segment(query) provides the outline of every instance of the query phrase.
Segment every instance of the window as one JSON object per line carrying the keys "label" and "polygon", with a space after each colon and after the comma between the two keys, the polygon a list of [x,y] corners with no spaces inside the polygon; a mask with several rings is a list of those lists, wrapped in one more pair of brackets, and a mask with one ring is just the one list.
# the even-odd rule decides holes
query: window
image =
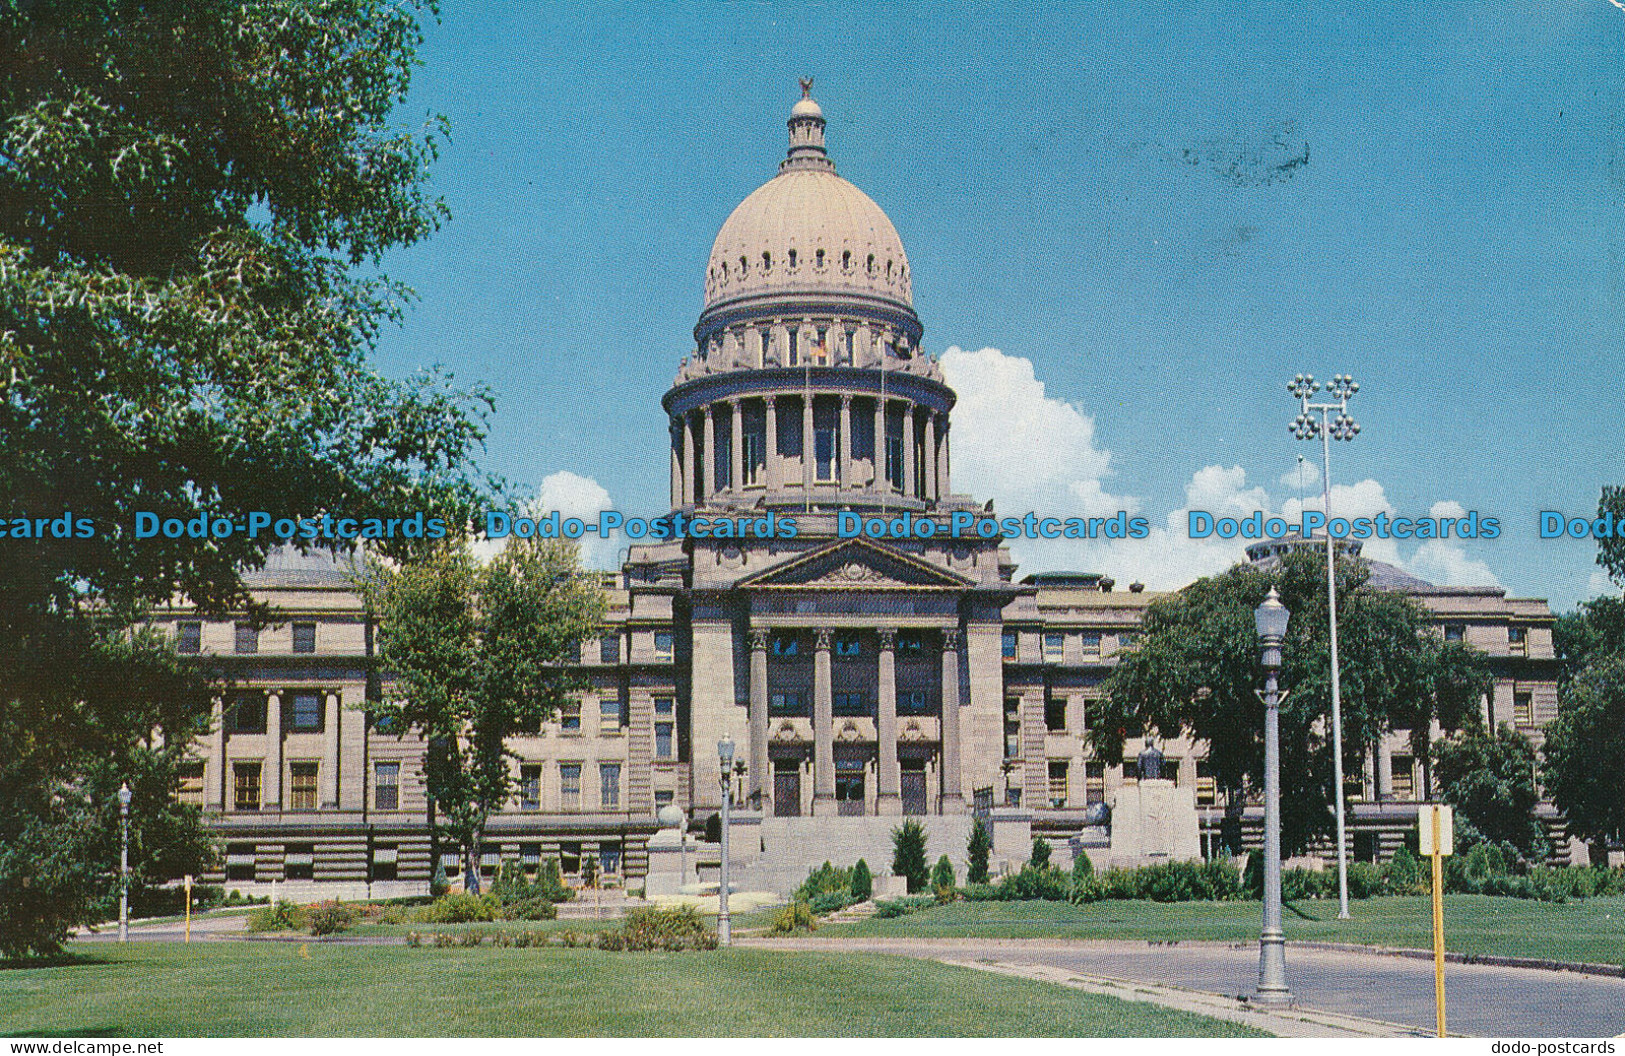
{"label": "window", "polygon": [[867,694],[862,692],[838,692],[833,694],[833,714],[837,716],[850,717],[868,716],[872,714],[869,704]]}
{"label": "window", "polygon": [[1392,799],[1408,801],[1415,799],[1414,760],[1411,755],[1394,754],[1391,762],[1392,776],[1391,785]]}
{"label": "window", "polygon": [[901,490],[903,483],[903,442],[901,437],[887,434],[885,442],[886,479],[892,488]]}
{"label": "window", "polygon": [[899,691],[897,695],[897,710],[899,715],[922,715],[929,714],[931,709],[931,702],[927,691],[920,689]]}
{"label": "window", "polygon": [[666,716],[673,716],[675,712],[675,699],[671,697],[656,697],[653,702],[654,708],[654,712],[657,717]]}
{"label": "window", "polygon": [[799,642],[794,635],[774,635],[771,641],[771,648],[774,655],[785,656],[794,656],[798,654]]}
{"label": "window", "polygon": [[600,643],[600,662],[604,664],[618,664],[620,660],[620,640],[618,635],[611,634],[602,637]]}
{"label": "window", "polygon": [[601,807],[606,810],[619,810],[620,794],[621,765],[617,763],[605,763],[600,765],[600,789]]}
{"label": "window", "polygon": [[541,765],[522,765],[520,769],[519,794],[519,806],[522,811],[537,811],[541,809]]}
{"label": "window", "polygon": [[317,786],[318,764],[314,762],[291,762],[289,766],[290,772],[289,809],[296,811],[313,811],[317,809]]}
{"label": "window", "polygon": [[1527,653],[1527,628],[1514,626],[1508,628],[1508,641],[1510,651],[1517,653]]}
{"label": "window", "polygon": [[1513,698],[1513,716],[1514,724],[1519,727],[1532,727],[1534,723],[1532,692],[1515,692]]}
{"label": "window", "polygon": [[675,793],[671,790],[660,790],[655,792],[654,799],[656,810],[664,806],[673,804],[675,799]]}
{"label": "window", "polygon": [[834,644],[836,657],[859,657],[862,652],[860,637],[850,636],[837,636]]}
{"label": "window", "polygon": [[1018,652],[1018,637],[1015,631],[1004,631],[1002,637],[1001,650],[1003,659],[1013,660],[1017,658]]}
{"label": "window", "polygon": [[619,699],[611,697],[600,698],[599,704],[600,718],[600,735],[618,736],[621,731],[621,711]]}
{"label": "window", "polygon": [[674,636],[672,632],[665,632],[657,631],[654,635],[654,652],[657,659],[666,660],[672,659],[674,654]]}
{"label": "window", "polygon": [[261,806],[261,781],[262,763],[257,762],[237,762],[233,764],[233,806],[236,811],[258,811]]}
{"label": "window", "polygon": [[581,841],[562,841],[559,845],[561,873],[576,875],[580,869],[582,849]]}
{"label": "window", "polygon": [[670,722],[656,722],[655,727],[655,759],[660,760],[674,760],[674,724]]}
{"label": "window", "polygon": [[240,734],[264,734],[267,729],[267,699],[263,693],[244,693],[237,696],[231,708],[228,721],[230,732]]}
{"label": "window", "polygon": [[581,736],[581,706],[579,701],[569,701],[560,705],[559,717],[561,733],[565,736]]}
{"label": "window", "polygon": [[178,766],[178,779],[177,798],[180,803],[201,806],[204,801],[204,785],[205,763],[200,760],[187,760]]}
{"label": "window", "polygon": [[297,654],[311,654],[316,652],[316,624],[312,622],[301,622],[292,624],[292,651]]}
{"label": "window", "polygon": [[1082,652],[1084,656],[1098,658],[1101,654],[1102,635],[1097,632],[1087,632],[1081,635]]}
{"label": "window", "polygon": [[1004,755],[1007,760],[1020,756],[1020,709],[1021,701],[1019,697],[1006,697],[1004,704]]}
{"label": "window", "polygon": [[288,880],[314,880],[314,843],[289,843],[284,846],[284,878]]}
{"label": "window", "polygon": [[254,654],[258,652],[258,630],[251,625],[244,623],[238,623],[235,627],[235,652],[239,654]]}
{"label": "window", "polygon": [[291,695],[290,714],[290,729],[297,732],[320,732],[323,728],[322,695],[302,692]]}
{"label": "window", "polygon": [[1135,648],[1138,644],[1139,636],[1137,633],[1132,633],[1126,632],[1118,634],[1118,646],[1119,650],[1127,650]]}
{"label": "window", "polygon": [[599,843],[599,855],[602,874],[608,876],[620,874],[622,855],[621,843],[604,841]]}
{"label": "window", "polygon": [[925,643],[923,637],[916,632],[898,634],[896,642],[896,652],[899,657],[907,659],[919,659],[925,656]]}
{"label": "window", "polygon": [[[798,692],[776,692],[769,695],[769,716],[803,716],[807,714],[802,695]],[[846,696],[857,696],[857,694],[842,694]],[[857,714],[868,714],[867,710]]]}
{"label": "window", "polygon": [[372,853],[372,868],[371,879],[375,881],[392,881],[398,879],[398,847],[394,844],[375,844]]}
{"label": "window", "polygon": [[1067,701],[1066,697],[1059,697],[1052,695],[1046,695],[1045,704],[1045,716],[1046,730],[1050,732],[1065,732],[1067,725],[1066,715]]}
{"label": "window", "polygon": [[1105,763],[1095,760],[1085,762],[1085,797],[1087,805],[1104,802],[1105,798]]}
{"label": "window", "polygon": [[1068,787],[1069,763],[1065,760],[1049,760],[1048,765],[1048,791],[1049,807],[1058,809],[1067,807],[1069,798]]}
{"label": "window", "polygon": [[577,763],[560,763],[560,772],[561,809],[568,811],[578,811],[581,807],[581,765]]}
{"label": "window", "polygon": [[1444,632],[1444,637],[1446,642],[1463,642],[1465,639],[1465,629],[1464,625],[1456,624],[1445,625]]}
{"label": "window", "polygon": [[836,430],[829,428],[815,429],[814,437],[816,480],[823,482],[835,481],[837,475],[836,459],[837,437]]}
{"label": "window", "polygon": [[1197,806],[1215,806],[1217,802],[1217,790],[1216,781],[1212,773],[1211,765],[1207,759],[1199,759],[1196,763],[1196,786],[1195,793]]}
{"label": "window", "polygon": [[392,811],[400,808],[399,784],[400,766],[399,762],[382,762],[375,764],[374,783],[374,809]]}
{"label": "window", "polygon": [[567,658],[570,663],[580,663],[582,656],[582,644],[579,640],[570,643],[567,652]]}
{"label": "window", "polygon": [[177,632],[176,651],[181,654],[198,654],[201,649],[201,623],[196,621],[182,621],[177,624]]}
{"label": "window", "polygon": [[1043,660],[1047,662],[1057,662],[1061,660],[1063,655],[1064,637],[1061,633],[1045,633],[1042,637],[1042,652]]}

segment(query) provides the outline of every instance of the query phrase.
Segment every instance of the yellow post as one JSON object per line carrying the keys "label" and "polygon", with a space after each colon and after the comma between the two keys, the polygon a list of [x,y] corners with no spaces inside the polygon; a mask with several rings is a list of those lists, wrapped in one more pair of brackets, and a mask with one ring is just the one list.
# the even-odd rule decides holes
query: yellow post
{"label": "yellow post", "polygon": [[1444,943],[1442,901],[1442,852],[1440,810],[1436,807],[1431,810],[1432,842],[1432,898],[1437,1034],[1441,1038],[1446,1036],[1446,1005],[1444,971]]}
{"label": "yellow post", "polygon": [[192,875],[185,875],[185,942],[190,943],[192,900]]}

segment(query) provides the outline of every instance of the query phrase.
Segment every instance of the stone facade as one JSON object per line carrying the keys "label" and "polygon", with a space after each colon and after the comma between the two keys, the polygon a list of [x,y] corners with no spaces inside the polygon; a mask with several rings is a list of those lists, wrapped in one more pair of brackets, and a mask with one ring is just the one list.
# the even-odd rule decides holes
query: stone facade
{"label": "stone facade", "polygon": [[[836,516],[946,518],[985,507],[951,488],[950,417],[956,397],[921,346],[907,257],[889,219],[865,194],[834,173],[817,104],[803,97],[789,118],[790,151],[778,175],[734,210],[713,247],[694,347],[662,403],[670,424],[671,508],[690,516],[796,517],[796,538],[694,538],[631,546],[622,568],[603,577],[612,602],[604,636],[583,646],[578,668],[590,686],[574,708],[513,743],[518,794],[490,826],[482,866],[559,856],[567,874],[592,853],[609,876],[639,887],[659,808],[671,802],[701,820],[721,806],[714,745],[726,733],[741,744],[746,773],[736,785],[741,821],[798,845],[774,849],[782,866],[838,844],[844,817],[961,816],[974,809],[1020,812],[1020,824],[1063,841],[1085,830],[1089,808],[1113,795],[1126,775],[1091,759],[1086,736],[1103,679],[1133,642],[1143,610],[1159,595],[1097,575],[1054,573],[1021,578],[1000,540],[837,538]],[[195,618],[182,607],[157,615],[183,648],[222,666],[235,682],[182,794],[202,805],[227,854],[216,881],[243,888],[276,879],[334,893],[421,891],[431,872],[418,741],[369,724],[365,703],[383,690],[371,663],[372,630],[341,566],[282,554],[249,585],[287,621],[261,633]],[[1556,708],[1550,613],[1545,603],[1489,589],[1439,588],[1382,571],[1433,611],[1443,634],[1458,635],[1493,656],[1498,678],[1486,714],[1534,734]],[[1414,821],[1414,803],[1426,790],[1401,735],[1372,752],[1351,828],[1358,856],[1387,853]],[[1198,744],[1167,742],[1165,777],[1193,789],[1206,842],[1225,806],[1205,774]],[[847,822],[850,833],[885,833],[887,825]]]}

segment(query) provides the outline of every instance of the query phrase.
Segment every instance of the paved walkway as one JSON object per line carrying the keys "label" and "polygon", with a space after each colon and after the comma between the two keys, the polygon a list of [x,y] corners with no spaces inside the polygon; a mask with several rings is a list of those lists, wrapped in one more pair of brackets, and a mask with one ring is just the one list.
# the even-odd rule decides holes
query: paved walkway
{"label": "paved walkway", "polygon": [[[1433,963],[1410,958],[1288,947],[1288,980],[1296,1002],[1289,1016],[1261,1012],[1245,1000],[1257,983],[1257,946],[1210,943],[1080,942],[1047,940],[915,939],[811,939],[748,941],[761,947],[888,953],[962,964],[1053,981],[1198,1011],[1291,1036],[1376,1036],[1434,1032]],[[1452,1034],[1497,1037],[1613,1037],[1625,1032],[1625,979],[1499,966],[1452,964],[1446,966],[1448,1026]]]}

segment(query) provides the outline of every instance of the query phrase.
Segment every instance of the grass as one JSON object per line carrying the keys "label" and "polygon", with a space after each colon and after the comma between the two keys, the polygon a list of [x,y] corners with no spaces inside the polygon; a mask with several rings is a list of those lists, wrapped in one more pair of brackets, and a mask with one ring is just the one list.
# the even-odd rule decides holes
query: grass
{"label": "grass", "polygon": [[[961,902],[891,919],[875,919],[821,927],[815,935],[823,937],[967,937],[1245,941],[1256,941],[1260,924],[1259,902],[1204,902],[1165,904],[1108,900],[1083,906],[1051,902]],[[1488,896],[1446,895],[1444,909],[1446,949],[1466,954],[1532,957],[1619,965],[1625,961],[1625,898],[1596,898],[1560,904]],[[1395,947],[1431,949],[1431,905],[1429,897],[1383,897],[1351,901],[1351,920],[1336,920],[1336,901],[1304,901],[1288,905],[1283,924],[1288,940],[1345,942]]]}
{"label": "grass", "polygon": [[1244,1027],[1146,1004],[1125,1002],[1041,983],[904,958],[746,949],[680,954],[635,954],[555,949],[409,949],[402,947],[232,943],[77,946],[78,964],[0,970],[0,1034],[58,1036],[823,1036],[1261,1036]]}

